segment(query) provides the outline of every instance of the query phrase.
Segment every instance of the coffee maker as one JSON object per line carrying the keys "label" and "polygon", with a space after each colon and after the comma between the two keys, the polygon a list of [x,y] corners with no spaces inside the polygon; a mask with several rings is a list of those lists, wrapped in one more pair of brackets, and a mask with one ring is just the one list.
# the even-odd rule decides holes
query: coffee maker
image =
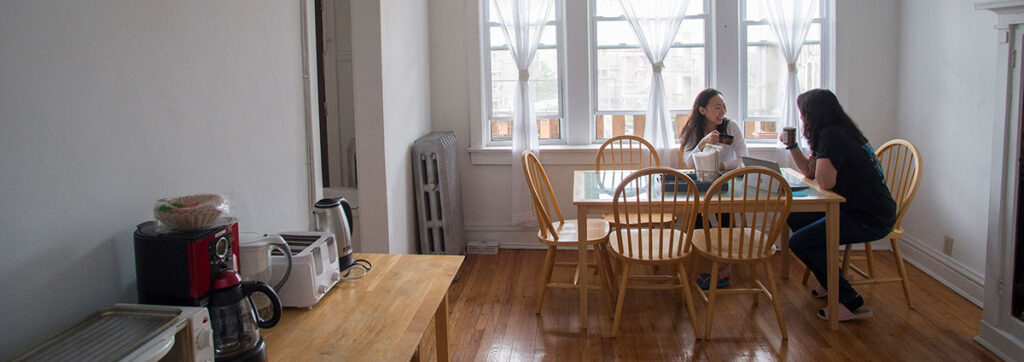
{"label": "coffee maker", "polygon": [[[210,294],[209,305],[210,317],[214,334],[213,336],[216,362],[262,362],[267,361],[265,340],[259,335],[259,330],[274,327],[280,319],[282,312],[282,305],[275,292],[269,285],[259,281],[249,281],[243,282],[234,270],[227,270],[219,274],[213,282],[213,289]],[[253,308],[254,302],[251,297],[261,294],[271,302],[269,318],[265,318]]]}
{"label": "coffee maker", "polygon": [[213,281],[224,270],[238,270],[239,236],[237,220],[232,217],[222,217],[212,227],[190,231],[175,231],[156,221],[149,221],[138,225],[134,235],[134,243],[138,297],[141,304],[153,304],[191,306],[206,306]]}

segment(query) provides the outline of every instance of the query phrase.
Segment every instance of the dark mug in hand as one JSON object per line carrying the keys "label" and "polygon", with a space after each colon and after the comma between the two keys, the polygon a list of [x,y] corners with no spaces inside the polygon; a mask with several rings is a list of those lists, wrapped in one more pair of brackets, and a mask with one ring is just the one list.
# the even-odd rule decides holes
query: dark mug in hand
{"label": "dark mug in hand", "polygon": [[788,146],[792,146],[796,144],[796,127],[783,127],[783,136],[781,142]]}
{"label": "dark mug in hand", "polygon": [[734,139],[734,135],[723,134],[719,134],[719,139],[720,143],[724,144],[729,145],[733,144]]}

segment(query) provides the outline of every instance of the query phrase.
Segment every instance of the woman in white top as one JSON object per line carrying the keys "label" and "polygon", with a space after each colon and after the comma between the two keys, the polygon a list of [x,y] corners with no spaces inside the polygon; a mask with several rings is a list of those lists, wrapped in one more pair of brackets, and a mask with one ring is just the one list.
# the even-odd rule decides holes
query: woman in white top
{"label": "woman in white top", "polygon": [[700,92],[695,100],[688,120],[682,131],[680,138],[684,164],[686,169],[695,169],[692,153],[702,151],[705,145],[710,144],[718,145],[723,147],[720,168],[724,170],[734,169],[740,166],[742,156],[749,156],[741,131],[736,123],[725,118],[726,108],[724,100],[719,91],[709,88]]}
{"label": "woman in white top", "polygon": [[[709,88],[700,92],[695,100],[688,120],[682,131],[680,138],[685,168],[694,170],[695,164],[692,155],[696,152],[703,151],[705,146],[709,144],[720,145],[722,149],[720,169],[725,170],[740,168],[742,156],[749,156],[741,131],[736,123],[725,118],[726,106],[720,91]],[[730,264],[719,264],[719,279],[716,283],[718,288],[724,288],[729,286],[729,276],[731,269]],[[710,283],[710,273],[701,273],[697,278],[697,284],[703,289],[709,289]],[[730,220],[724,214],[721,227],[730,225]],[[695,228],[703,228],[702,219],[698,218]]]}

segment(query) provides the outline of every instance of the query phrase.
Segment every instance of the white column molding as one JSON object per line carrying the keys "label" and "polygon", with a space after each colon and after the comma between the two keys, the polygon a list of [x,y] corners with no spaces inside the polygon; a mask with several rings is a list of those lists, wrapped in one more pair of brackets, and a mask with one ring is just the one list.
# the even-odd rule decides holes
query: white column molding
{"label": "white column molding", "polygon": [[1024,321],[1011,315],[1011,306],[1016,224],[1017,177],[1019,173],[1017,157],[1020,147],[1021,88],[1021,59],[1019,51],[1024,40],[1021,25],[1024,25],[1024,1],[989,1],[975,4],[975,10],[989,10],[998,15],[997,34],[997,64],[995,68],[998,73],[994,98],[996,108],[992,147],[992,171],[987,238],[988,244],[986,257],[984,310],[979,335],[975,340],[1005,359],[1010,360],[1024,356]]}

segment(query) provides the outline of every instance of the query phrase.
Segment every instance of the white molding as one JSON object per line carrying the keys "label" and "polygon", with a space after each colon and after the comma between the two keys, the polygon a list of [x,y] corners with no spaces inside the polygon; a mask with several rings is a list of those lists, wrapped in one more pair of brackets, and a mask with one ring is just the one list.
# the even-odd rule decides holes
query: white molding
{"label": "white molding", "polygon": [[983,307],[985,278],[982,274],[969,268],[958,261],[930,247],[926,243],[905,235],[901,240],[903,246],[902,251],[904,259],[949,288],[980,307]]}
{"label": "white molding", "polygon": [[1024,356],[1024,341],[1017,337],[1007,333],[1002,329],[993,326],[986,321],[982,319],[979,334],[974,340],[1005,361],[1021,361],[1020,356]]}
{"label": "white molding", "polygon": [[990,184],[986,262],[986,276],[990,282],[986,291],[985,300],[987,306],[984,310],[980,333],[976,340],[1004,358],[1008,356],[1019,358],[1024,350],[1024,341],[1016,337],[1024,335],[1024,323],[1010,314],[1013,294],[1003,290],[1004,281],[1013,279],[1015,249],[1014,236],[1017,231],[1017,200],[1019,167],[1016,159],[1020,151],[1021,119],[1022,104],[1021,99],[1024,83],[1020,69],[1024,64],[1018,54],[1024,44],[1021,28],[1024,24],[1024,0],[1009,1],[993,1],[976,3],[975,10],[989,10],[999,16],[995,28],[997,35],[996,65],[993,69],[996,75],[994,101],[995,116],[991,158],[992,172]]}

